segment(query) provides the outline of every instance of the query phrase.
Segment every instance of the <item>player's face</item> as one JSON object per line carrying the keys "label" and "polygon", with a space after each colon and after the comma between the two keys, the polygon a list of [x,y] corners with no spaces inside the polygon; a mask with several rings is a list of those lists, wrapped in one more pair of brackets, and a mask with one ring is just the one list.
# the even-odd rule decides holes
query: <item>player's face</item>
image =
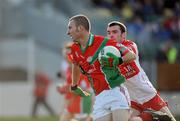
{"label": "player's face", "polygon": [[108,38],[113,39],[119,42],[121,41],[122,35],[120,28],[118,25],[116,25],[114,26],[108,27],[107,30],[107,36]]}
{"label": "player's face", "polygon": [[69,21],[67,33],[71,38],[73,41],[78,41],[79,37],[80,37],[80,33],[77,28],[77,26],[76,26],[74,21],[72,20],[73,21]]}

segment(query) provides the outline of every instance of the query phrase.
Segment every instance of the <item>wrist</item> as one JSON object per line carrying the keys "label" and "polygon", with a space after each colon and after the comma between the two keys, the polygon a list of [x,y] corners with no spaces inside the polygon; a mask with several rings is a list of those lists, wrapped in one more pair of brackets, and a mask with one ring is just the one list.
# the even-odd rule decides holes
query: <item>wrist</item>
{"label": "wrist", "polygon": [[77,84],[75,85],[71,85],[71,90],[76,90],[78,86]]}
{"label": "wrist", "polygon": [[123,63],[123,58],[121,56],[119,59],[119,65]]}

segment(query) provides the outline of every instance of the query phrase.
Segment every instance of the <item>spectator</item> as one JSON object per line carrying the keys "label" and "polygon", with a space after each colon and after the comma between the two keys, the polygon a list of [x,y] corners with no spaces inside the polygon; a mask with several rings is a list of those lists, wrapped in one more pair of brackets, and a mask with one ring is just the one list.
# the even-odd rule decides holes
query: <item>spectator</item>
{"label": "spectator", "polygon": [[171,64],[173,64],[177,61],[178,57],[178,53],[177,48],[173,46],[172,41],[167,41],[161,45],[160,48],[157,53],[156,58],[158,62],[167,62]]}
{"label": "spectator", "polygon": [[41,72],[36,72],[35,79],[34,97],[35,99],[33,105],[32,113],[32,117],[36,117],[37,115],[37,111],[38,107],[40,104],[44,105],[44,106],[48,111],[51,116],[55,116],[55,113],[47,102],[47,95],[49,86],[51,81],[50,81],[49,77],[45,74]]}

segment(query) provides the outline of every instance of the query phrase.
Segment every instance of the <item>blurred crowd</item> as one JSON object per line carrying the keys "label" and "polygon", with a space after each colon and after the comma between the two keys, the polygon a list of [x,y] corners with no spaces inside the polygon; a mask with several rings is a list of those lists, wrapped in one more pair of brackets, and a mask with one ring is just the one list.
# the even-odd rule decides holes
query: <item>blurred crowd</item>
{"label": "blurred crowd", "polygon": [[[168,51],[164,51],[161,47],[166,45],[166,43],[172,43],[168,46],[171,46],[177,50],[175,52],[174,50],[176,56],[175,60],[179,60],[179,55],[178,53],[180,50],[180,3],[178,0],[89,0],[88,3],[94,7],[100,9],[98,8],[102,9],[101,14],[103,15],[108,11],[113,17],[117,16],[121,20],[119,21],[124,22],[128,29],[128,36],[127,34],[128,39],[131,39],[136,42],[139,46],[141,52],[142,58],[143,59],[153,59],[155,58],[161,61],[166,58],[161,58],[156,56],[158,56],[157,52],[161,51],[167,55]],[[42,3],[46,3],[50,4],[59,12],[63,12],[62,1],[58,0],[48,1],[50,0],[37,0],[39,1],[35,3],[39,7],[43,5]],[[142,52],[145,51],[146,53]],[[70,0],[68,1],[71,2]]]}
{"label": "blurred crowd", "polygon": [[[91,19],[96,21],[92,23],[95,26],[91,28],[94,29],[99,30],[94,32],[99,35],[98,31],[106,33],[104,32],[107,31],[102,29],[106,28],[106,21],[110,19],[107,18],[114,18],[114,20],[118,20],[124,23],[127,27],[128,33],[127,38],[134,41],[138,44],[140,50],[142,59],[147,60],[152,59],[150,60],[156,59],[161,61],[169,57],[164,58],[160,58],[161,56],[157,57],[160,51],[165,56],[169,55],[169,48],[173,48],[173,52],[175,56],[175,61],[179,60],[180,42],[180,4],[179,0],[87,0],[85,1],[81,0],[77,0],[75,5],[73,0],[29,0],[29,2],[22,0],[25,4],[30,3],[37,8],[40,8],[44,10],[47,15],[56,13],[60,14],[67,18],[75,14],[81,13],[86,14]],[[169,44],[167,48],[168,49],[164,49],[167,44],[168,42]],[[104,20],[104,24],[102,24],[102,20]]]}
{"label": "blurred crowd", "polygon": [[177,0],[127,0],[92,0],[94,4],[100,7],[104,7],[113,11],[123,19],[128,25],[130,29],[129,31],[131,31],[135,32],[134,35],[139,34],[138,32],[142,31],[145,28],[143,28],[146,23],[153,23],[152,26],[152,30],[154,37],[155,40],[162,41],[171,40],[177,42],[175,41],[180,41],[179,38],[180,26],[180,22],[179,18],[180,14],[180,2]]}
{"label": "blurred crowd", "polygon": [[[147,51],[151,51],[151,55],[159,61],[169,60],[166,58],[171,58],[172,57],[168,57],[168,53],[171,48],[175,49],[174,54],[174,61],[179,60],[179,57],[178,52],[180,48],[180,46],[176,44],[176,43],[180,43],[180,2],[177,0],[123,0],[92,0],[96,6],[102,7],[111,10],[119,16],[121,16],[121,21],[123,21],[126,23],[128,30],[128,37],[133,40],[137,42],[142,50],[146,50],[148,47],[145,45],[150,45],[151,48]],[[156,51],[152,50],[154,49],[158,51]],[[160,55],[158,54],[162,55],[163,56],[158,56]],[[167,57],[162,57],[166,56],[167,54]]]}

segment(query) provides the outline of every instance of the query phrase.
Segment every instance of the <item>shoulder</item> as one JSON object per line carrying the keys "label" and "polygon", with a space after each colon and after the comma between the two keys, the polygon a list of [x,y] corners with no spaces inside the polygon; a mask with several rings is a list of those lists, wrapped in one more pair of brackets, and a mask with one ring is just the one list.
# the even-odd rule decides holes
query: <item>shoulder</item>
{"label": "shoulder", "polygon": [[71,50],[77,50],[75,49],[79,48],[79,43],[77,42],[73,42],[72,47],[71,45]]}
{"label": "shoulder", "polygon": [[101,40],[105,38],[104,36],[98,35],[94,35],[94,39]]}
{"label": "shoulder", "polygon": [[137,48],[137,47],[136,43],[131,40],[126,40],[122,42],[123,45],[127,47],[132,47]]}
{"label": "shoulder", "polygon": [[130,49],[131,51],[132,49],[134,53],[138,53],[138,49],[136,43],[130,40],[125,40],[125,43],[122,44],[124,45]]}
{"label": "shoulder", "polygon": [[72,46],[70,47],[74,47],[79,45],[78,42],[73,42]]}
{"label": "shoulder", "polygon": [[123,43],[127,45],[136,45],[136,43],[131,40],[125,40]]}
{"label": "shoulder", "polygon": [[105,38],[104,36],[96,35],[94,35],[93,44],[91,45],[98,46],[102,43]]}
{"label": "shoulder", "polygon": [[95,42],[103,41],[105,37],[100,35],[94,35],[94,41],[95,39],[94,43]]}

